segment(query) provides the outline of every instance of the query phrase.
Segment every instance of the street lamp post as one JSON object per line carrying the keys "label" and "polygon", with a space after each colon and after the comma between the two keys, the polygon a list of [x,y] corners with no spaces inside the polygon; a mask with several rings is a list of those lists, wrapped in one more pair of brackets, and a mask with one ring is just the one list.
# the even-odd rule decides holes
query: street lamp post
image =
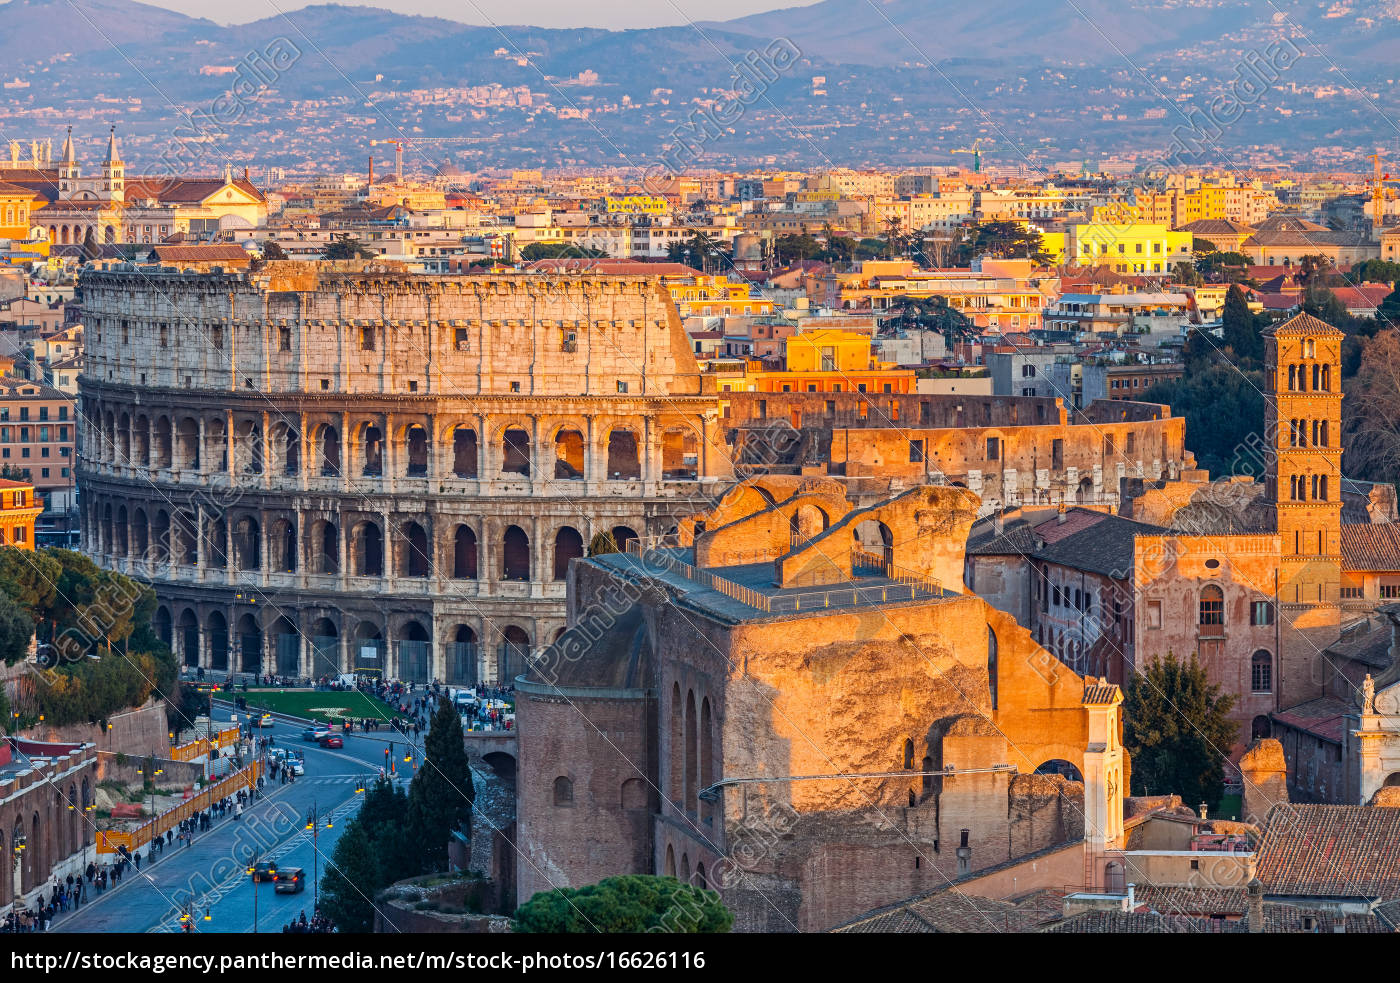
{"label": "street lamp post", "polygon": [[260,848],[255,848],[254,853],[247,871],[252,879],[251,883],[253,894],[254,920],[254,934],[258,934],[258,893],[259,881],[256,876],[256,869],[261,853]]}

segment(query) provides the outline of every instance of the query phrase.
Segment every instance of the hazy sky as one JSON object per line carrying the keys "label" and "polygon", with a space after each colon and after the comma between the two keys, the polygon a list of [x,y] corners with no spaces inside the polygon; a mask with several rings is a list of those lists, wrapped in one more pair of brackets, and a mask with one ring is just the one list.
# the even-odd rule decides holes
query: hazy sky
{"label": "hazy sky", "polygon": [[[548,27],[573,27],[588,26],[615,29],[676,25],[694,21],[725,20],[767,10],[809,5],[817,0],[637,0],[526,0],[504,4],[490,0],[337,0],[342,3],[383,8],[402,13],[435,16],[472,24],[524,24]],[[139,0],[193,16],[206,17],[220,23],[243,23],[273,16],[325,0],[245,0],[234,5],[223,0]]]}

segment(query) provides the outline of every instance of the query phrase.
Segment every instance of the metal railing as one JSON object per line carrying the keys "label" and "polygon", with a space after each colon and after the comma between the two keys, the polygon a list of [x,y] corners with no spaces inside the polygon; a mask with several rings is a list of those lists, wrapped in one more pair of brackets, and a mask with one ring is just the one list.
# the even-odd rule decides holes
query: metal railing
{"label": "metal railing", "polygon": [[[639,538],[627,541],[627,553],[638,558],[644,563],[656,563],[685,578],[718,591],[740,602],[765,612],[770,612],[770,597],[765,594],[696,567],[679,559],[663,549],[647,548]],[[651,537],[656,540],[662,537]]]}

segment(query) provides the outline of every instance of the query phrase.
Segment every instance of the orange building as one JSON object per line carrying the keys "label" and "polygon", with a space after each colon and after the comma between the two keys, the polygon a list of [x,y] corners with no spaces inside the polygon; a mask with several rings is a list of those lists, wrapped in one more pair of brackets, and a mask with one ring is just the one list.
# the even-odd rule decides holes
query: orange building
{"label": "orange building", "polygon": [[33,485],[25,482],[0,478],[0,545],[8,545],[30,550],[34,548],[36,520],[42,511],[42,504],[35,494]]}

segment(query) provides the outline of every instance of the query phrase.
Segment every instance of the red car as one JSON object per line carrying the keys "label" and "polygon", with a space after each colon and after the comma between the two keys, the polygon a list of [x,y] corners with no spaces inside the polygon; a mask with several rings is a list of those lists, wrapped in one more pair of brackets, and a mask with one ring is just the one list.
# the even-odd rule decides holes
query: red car
{"label": "red car", "polygon": [[339,736],[332,734],[327,734],[319,739],[318,743],[323,748],[343,748],[343,739]]}

